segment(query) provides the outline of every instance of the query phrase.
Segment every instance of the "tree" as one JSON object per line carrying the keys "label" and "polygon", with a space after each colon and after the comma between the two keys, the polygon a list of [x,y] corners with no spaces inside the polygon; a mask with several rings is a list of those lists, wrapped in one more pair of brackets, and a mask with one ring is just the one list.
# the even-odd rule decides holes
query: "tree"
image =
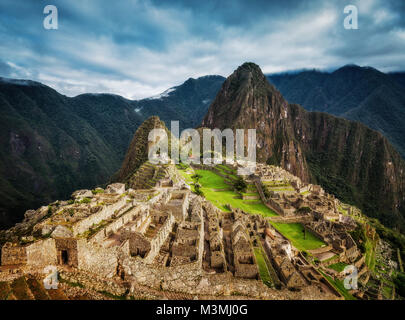
{"label": "tree", "polygon": [[195,174],[190,177],[194,179],[198,182],[202,177],[202,175],[198,174]]}
{"label": "tree", "polygon": [[239,178],[235,181],[233,185],[236,190],[240,192],[245,192],[247,188],[247,184],[246,183],[242,177],[237,177]]}
{"label": "tree", "polygon": [[194,184],[194,190],[196,191],[194,191],[197,195],[202,196],[204,195],[203,191],[201,190],[201,186],[198,182]]}

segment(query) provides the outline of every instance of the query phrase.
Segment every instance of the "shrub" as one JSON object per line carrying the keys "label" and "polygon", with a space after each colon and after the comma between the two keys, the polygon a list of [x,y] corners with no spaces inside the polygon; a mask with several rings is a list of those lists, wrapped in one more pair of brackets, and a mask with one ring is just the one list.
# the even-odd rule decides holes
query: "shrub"
{"label": "shrub", "polygon": [[195,183],[194,186],[194,190],[195,190],[194,192],[198,195],[203,196],[204,194],[202,190],[201,189],[201,185],[199,183]]}
{"label": "shrub", "polygon": [[91,201],[92,200],[88,198],[84,198],[79,202],[82,203],[90,203]]}
{"label": "shrub", "polygon": [[194,179],[198,182],[202,177],[202,175],[198,174],[195,174],[190,177]]}
{"label": "shrub", "polygon": [[247,186],[247,185],[243,178],[242,177],[238,177],[238,178],[234,183],[233,185],[236,190],[240,192],[246,192]]}

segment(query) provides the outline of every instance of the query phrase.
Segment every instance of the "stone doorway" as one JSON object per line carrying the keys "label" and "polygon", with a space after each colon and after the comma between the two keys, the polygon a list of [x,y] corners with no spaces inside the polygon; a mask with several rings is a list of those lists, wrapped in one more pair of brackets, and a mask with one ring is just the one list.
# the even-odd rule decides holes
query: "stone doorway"
{"label": "stone doorway", "polygon": [[69,257],[68,252],[67,250],[61,250],[61,261],[63,265],[67,265],[69,261]]}

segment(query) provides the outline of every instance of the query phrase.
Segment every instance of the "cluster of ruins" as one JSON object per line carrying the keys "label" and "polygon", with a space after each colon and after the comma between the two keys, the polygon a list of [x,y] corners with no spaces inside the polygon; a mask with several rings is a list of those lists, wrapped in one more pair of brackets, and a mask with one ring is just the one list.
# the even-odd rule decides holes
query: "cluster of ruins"
{"label": "cluster of ruins", "polygon": [[[25,265],[35,267],[54,265],[65,266],[95,273],[106,278],[119,277],[123,279],[132,278],[145,285],[151,280],[141,276],[143,270],[159,275],[189,272],[207,277],[216,274],[229,273],[235,278],[249,279],[253,281],[261,279],[255,250],[264,253],[268,269],[273,279],[272,286],[296,289],[312,286],[321,292],[327,292],[339,298],[339,294],[312,265],[301,252],[292,246],[290,241],[272,227],[269,219],[260,215],[253,215],[231,207],[230,213],[221,211],[210,202],[192,193],[189,186],[177,176],[175,181],[167,174],[157,175],[155,171],[146,173],[153,176],[153,186],[144,189],[145,183],[136,182],[137,191],[120,183],[111,184],[106,189],[80,190],[73,193],[71,201],[59,201],[35,211],[27,211],[26,216],[28,220],[33,216],[43,217],[32,227],[32,235],[6,243],[2,248],[1,265]],[[339,201],[316,185],[304,185],[299,179],[280,168],[258,164],[256,174],[252,176],[263,202],[278,214],[274,221],[298,222],[325,242],[326,246],[311,253],[321,261],[334,257],[339,261],[356,262],[361,255],[347,231],[353,227],[353,221],[341,213]]]}

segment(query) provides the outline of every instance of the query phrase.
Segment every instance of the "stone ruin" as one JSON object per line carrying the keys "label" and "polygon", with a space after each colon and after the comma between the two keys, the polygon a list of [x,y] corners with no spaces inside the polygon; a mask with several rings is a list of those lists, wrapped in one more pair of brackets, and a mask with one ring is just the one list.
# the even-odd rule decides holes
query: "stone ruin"
{"label": "stone ruin", "polygon": [[[29,228],[22,224],[9,231],[10,235],[17,230],[33,228],[29,236],[13,238],[2,247],[1,264],[7,266],[21,265],[36,268],[52,265],[73,268],[85,272],[90,272],[107,279],[116,277],[148,286],[188,292],[203,290],[214,294],[218,289],[206,287],[203,283],[225,278],[236,284],[240,281],[251,281],[250,286],[263,288],[255,250],[262,251],[274,282],[280,288],[299,290],[304,288],[318,292],[325,292],[339,298],[338,294],[324,282],[324,278],[309,264],[298,250],[294,248],[288,240],[274,229],[264,217],[243,212],[239,209],[231,208],[230,212],[222,212],[210,202],[192,193],[178,176],[167,174],[159,175],[155,172],[170,173],[174,168],[158,167],[152,172],[148,164],[138,176],[144,175],[144,181],[126,186],[120,183],[111,184],[104,189],[80,190],[73,193],[71,201],[60,201],[34,211],[27,211],[26,219],[32,224]],[[355,244],[345,230],[333,226],[345,224],[328,220],[337,211],[334,199],[315,186],[305,186],[295,177],[280,168],[259,166],[265,178],[283,182],[288,181],[295,191],[288,193],[273,193],[272,200],[264,202],[271,208],[277,204],[282,213],[280,218],[310,216],[312,221],[304,225],[324,240],[331,249],[349,261],[355,260],[358,255]],[[303,207],[309,207],[312,211],[301,215],[296,211]],[[198,284],[189,279],[206,279]],[[257,187],[262,199],[264,193]]]}

